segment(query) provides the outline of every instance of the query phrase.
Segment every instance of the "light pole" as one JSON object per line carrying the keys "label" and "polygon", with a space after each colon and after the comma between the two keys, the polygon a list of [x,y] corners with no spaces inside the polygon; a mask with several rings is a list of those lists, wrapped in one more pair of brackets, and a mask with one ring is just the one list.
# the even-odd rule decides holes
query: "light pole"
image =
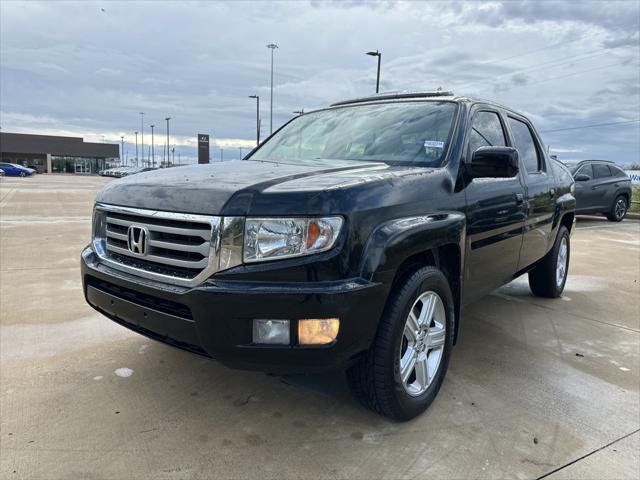
{"label": "light pole", "polygon": [[251,95],[247,98],[252,98],[256,99],[256,135],[257,143],[256,145],[258,146],[260,142],[260,109],[259,105],[260,97],[257,95]]}
{"label": "light pole", "polygon": [[167,127],[166,131],[167,139],[166,143],[167,147],[167,165],[168,165],[170,160],[169,157],[169,150],[170,146],[169,141],[169,119],[170,121],[171,117],[166,117],[165,119],[167,123]]}
{"label": "light pole", "polygon": [[172,165],[175,165],[175,144],[172,149]]}
{"label": "light pole", "polygon": [[121,136],[121,156],[120,160],[121,165],[125,165],[123,164],[124,158],[124,136]]}
{"label": "light pole", "polygon": [[240,160],[242,160],[242,151],[243,147],[239,147],[240,156]]}
{"label": "light pole", "polygon": [[270,98],[270,134],[274,133],[273,132],[273,76],[274,54],[274,50],[279,46],[277,44],[271,43],[265,46],[271,50],[271,75]]}
{"label": "light pole", "polygon": [[135,139],[136,155],[135,153],[136,166],[138,166],[138,133],[136,130],[135,135]]}
{"label": "light pole", "polygon": [[222,148],[220,148],[221,158],[221,163],[223,160],[224,149]]}
{"label": "light pole", "polygon": [[304,114],[304,109],[302,109],[298,111],[294,111],[291,113],[298,115],[300,115]]}
{"label": "light pole", "polygon": [[141,143],[142,163],[143,168],[144,166],[144,112],[140,112],[141,120]]}
{"label": "light pole", "polygon": [[367,52],[366,55],[378,57],[377,66],[377,72],[376,89],[376,93],[379,93],[380,72],[381,62],[381,58],[382,54],[377,49],[375,52],[371,51]]}
{"label": "light pole", "polygon": [[154,169],[155,167],[155,162],[154,143],[154,129],[155,125],[151,124],[153,125],[150,125],[152,138],[151,146],[152,166]]}

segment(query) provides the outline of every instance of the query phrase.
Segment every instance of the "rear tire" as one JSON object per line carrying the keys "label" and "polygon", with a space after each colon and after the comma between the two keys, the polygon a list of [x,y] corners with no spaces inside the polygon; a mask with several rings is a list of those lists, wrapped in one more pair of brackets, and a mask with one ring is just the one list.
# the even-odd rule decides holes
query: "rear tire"
{"label": "rear tire", "polygon": [[549,298],[555,298],[560,297],[563,291],[567,280],[570,255],[570,238],[568,229],[564,226],[560,226],[555,242],[553,247],[534,269],[529,272],[529,283],[531,291],[537,296]]}
{"label": "rear tire", "polygon": [[370,349],[359,362],[347,371],[347,379],[356,398],[366,407],[376,412],[396,420],[406,421],[424,412],[434,400],[444,380],[453,343],[454,325],[454,315],[453,298],[448,281],[441,271],[430,266],[419,269],[392,291],[379,324],[377,334]]}
{"label": "rear tire", "polygon": [[625,196],[619,195],[615,200],[613,204],[610,212],[606,213],[607,217],[609,221],[619,222],[623,220],[627,212],[628,206],[627,201]]}

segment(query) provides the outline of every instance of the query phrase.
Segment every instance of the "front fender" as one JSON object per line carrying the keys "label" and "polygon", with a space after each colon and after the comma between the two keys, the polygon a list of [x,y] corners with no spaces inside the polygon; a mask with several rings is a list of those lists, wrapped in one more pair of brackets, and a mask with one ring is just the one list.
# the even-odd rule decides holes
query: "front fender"
{"label": "front fender", "polygon": [[[411,256],[445,245],[452,244],[458,245],[460,253],[464,255],[464,249],[466,222],[465,217],[461,212],[453,211],[391,220],[377,227],[368,240],[364,251],[361,269],[361,276],[369,281],[386,272],[395,272],[402,263]],[[464,264],[461,257],[460,265]]]}

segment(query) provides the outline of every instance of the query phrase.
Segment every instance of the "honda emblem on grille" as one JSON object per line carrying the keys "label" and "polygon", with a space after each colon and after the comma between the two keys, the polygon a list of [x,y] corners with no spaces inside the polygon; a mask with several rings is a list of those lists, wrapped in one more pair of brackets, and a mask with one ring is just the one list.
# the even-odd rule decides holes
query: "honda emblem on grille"
{"label": "honda emblem on grille", "polygon": [[149,232],[147,228],[143,226],[136,225],[132,225],[128,227],[127,236],[127,242],[129,251],[135,254],[143,256],[147,254],[148,248]]}

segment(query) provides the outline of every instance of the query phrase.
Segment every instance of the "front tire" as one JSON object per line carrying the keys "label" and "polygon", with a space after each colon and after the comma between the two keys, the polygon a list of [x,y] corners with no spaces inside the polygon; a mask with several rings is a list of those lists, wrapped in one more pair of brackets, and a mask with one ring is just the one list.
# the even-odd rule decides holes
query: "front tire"
{"label": "front tire", "polygon": [[19,175],[21,177],[25,177],[26,175],[26,173],[24,172],[20,172]]}
{"label": "front tire", "polygon": [[568,229],[564,226],[560,226],[555,242],[553,247],[534,269],[529,272],[529,283],[531,291],[537,296],[549,298],[555,298],[560,297],[564,289],[566,283],[568,272],[570,253],[570,238]]}
{"label": "front tire", "polygon": [[626,198],[622,195],[619,195],[615,200],[611,209],[611,211],[606,214],[609,221],[619,222],[623,220],[627,212],[628,206]]}
{"label": "front tire", "polygon": [[420,269],[393,289],[379,324],[378,331],[371,348],[359,362],[347,371],[347,378],[354,394],[363,405],[376,412],[397,420],[406,421],[424,412],[434,400],[444,380],[453,343],[454,323],[453,298],[448,281],[441,271],[434,267],[429,266]]}

